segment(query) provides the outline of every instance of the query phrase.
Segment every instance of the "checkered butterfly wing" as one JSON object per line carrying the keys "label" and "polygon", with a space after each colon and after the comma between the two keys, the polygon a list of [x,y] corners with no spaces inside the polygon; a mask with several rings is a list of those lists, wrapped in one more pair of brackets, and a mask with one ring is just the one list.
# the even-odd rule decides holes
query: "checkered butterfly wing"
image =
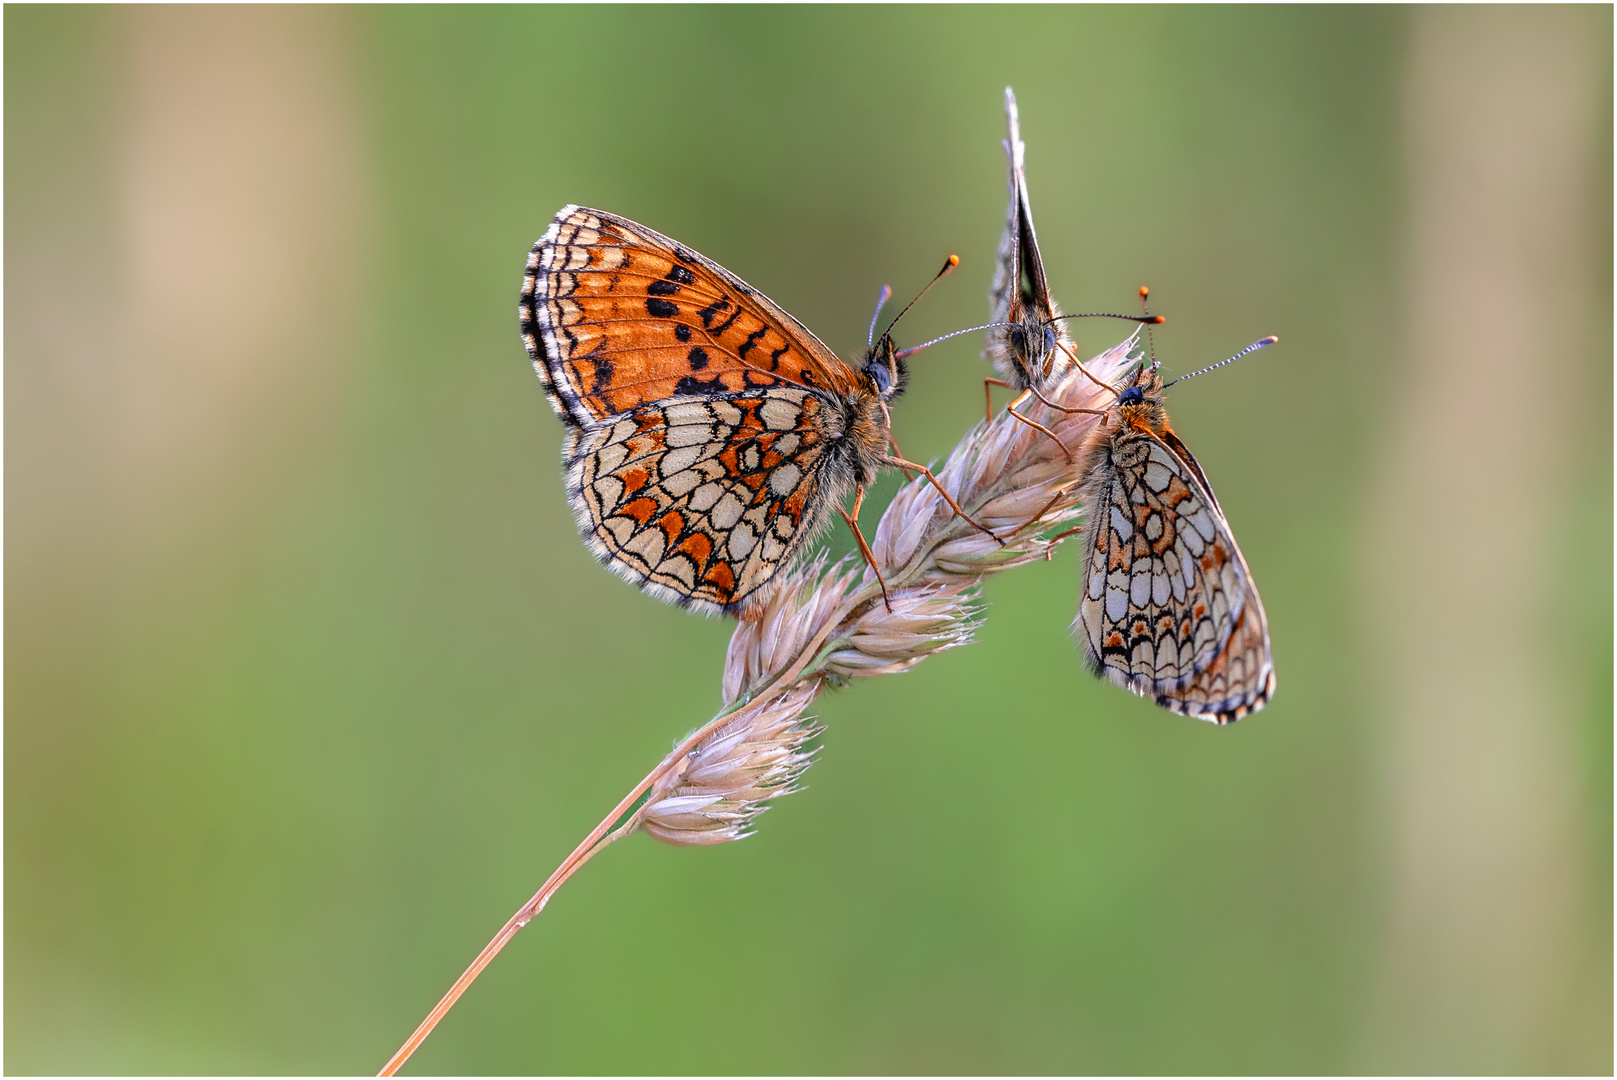
{"label": "checkered butterfly wing", "polygon": [[525,344],[556,412],[571,425],[584,427],[651,402],[689,395],[705,396],[791,385],[842,393],[852,388],[855,374],[804,326],[762,294],[714,262],[654,230],[607,212],[569,205],[561,210],[530,253],[519,312]]}
{"label": "checkered butterfly wing", "polygon": [[857,375],[789,314],[713,261],[642,225],[602,211],[568,205],[559,212],[530,255],[520,309],[524,339],[553,407],[569,427],[564,451],[569,499],[587,546],[609,569],[665,601],[708,613],[736,612],[800,550],[847,483],[845,462],[832,450],[844,423],[836,402],[855,388]]}
{"label": "checkered butterfly wing", "polygon": [[784,387],[648,403],[581,432],[568,464],[568,495],[587,545],[614,572],[665,601],[709,613],[738,610],[806,541],[832,492],[821,480],[829,448],[819,421],[826,405],[808,390]]}
{"label": "checkered butterfly wing", "polygon": [[1085,575],[1075,630],[1093,672],[1174,712],[1225,724],[1263,707],[1275,687],[1266,618],[1256,587],[1210,486],[1195,459],[1170,430],[1159,437],[1136,428],[1113,435],[1087,484],[1091,514],[1084,531]]}

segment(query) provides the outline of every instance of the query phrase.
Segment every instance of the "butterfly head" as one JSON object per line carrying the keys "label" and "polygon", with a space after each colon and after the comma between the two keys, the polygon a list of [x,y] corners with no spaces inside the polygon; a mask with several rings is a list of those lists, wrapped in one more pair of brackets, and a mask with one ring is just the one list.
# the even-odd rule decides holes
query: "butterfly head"
{"label": "butterfly head", "polygon": [[904,355],[896,349],[889,334],[885,333],[867,349],[863,371],[870,384],[883,402],[889,402],[903,393],[908,383],[908,368]]}
{"label": "butterfly head", "polygon": [[1156,363],[1142,364],[1131,374],[1123,376],[1118,388],[1118,398],[1114,406],[1124,427],[1146,427],[1154,431],[1162,431],[1167,423],[1166,413],[1162,403],[1163,384]]}
{"label": "butterfly head", "polygon": [[1052,356],[1055,351],[1058,337],[1054,324],[1048,316],[1038,314],[1034,307],[1024,305],[1018,317],[1013,317],[1006,334],[1011,350],[1013,365],[1028,384],[1036,384],[1048,375]]}

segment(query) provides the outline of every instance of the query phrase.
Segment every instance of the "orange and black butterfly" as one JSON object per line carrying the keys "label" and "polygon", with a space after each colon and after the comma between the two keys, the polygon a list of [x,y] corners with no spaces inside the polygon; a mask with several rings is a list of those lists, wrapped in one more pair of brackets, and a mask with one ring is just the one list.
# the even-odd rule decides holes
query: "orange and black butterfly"
{"label": "orange and black butterfly", "polygon": [[[611,213],[569,205],[560,210],[530,254],[520,302],[521,334],[552,406],[567,428],[563,452],[568,498],[586,544],[606,567],[660,599],[705,613],[745,614],[764,586],[804,548],[835,507],[848,522],[867,561],[872,557],[855,520],[866,489],[884,466],[931,472],[892,453],[889,404],[905,387],[907,351],[894,348],[889,330],[871,342],[862,365],[848,365],[792,316],[723,267],[664,235]],[[856,493],[851,515],[839,505],[850,489]]]}
{"label": "orange and black butterfly", "polygon": [[[1266,616],[1253,579],[1203,469],[1169,426],[1156,364],[1142,364],[1109,389],[1113,400],[1098,411],[1101,420],[1077,456],[1083,514],[1082,535],[1083,587],[1073,628],[1089,670],[1174,712],[1226,724],[1262,708],[1274,691],[1275,679]],[[997,327],[989,332],[988,353],[1007,384],[1017,391],[1014,405],[1042,391],[1054,377],[1080,365],[1069,339],[1057,328],[1063,317],[1051,296],[1033,226],[1015,96],[1006,89],[1011,194],[989,306]],[[1137,320],[1150,325],[1162,321],[1148,313]],[[1268,337],[1230,360],[1276,340]]]}

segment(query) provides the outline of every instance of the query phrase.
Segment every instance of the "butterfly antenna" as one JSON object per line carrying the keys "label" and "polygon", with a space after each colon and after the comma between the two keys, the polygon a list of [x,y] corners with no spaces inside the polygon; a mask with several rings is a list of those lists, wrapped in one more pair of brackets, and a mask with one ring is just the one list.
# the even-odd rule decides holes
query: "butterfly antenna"
{"label": "butterfly antenna", "polygon": [[1142,285],[1139,289],[1139,296],[1145,318],[1141,320],[1147,327],[1148,351],[1152,364],[1156,363],[1154,352],[1154,336],[1151,331],[1150,327],[1163,321],[1160,317],[1152,318],[1149,312],[1148,305],[1149,287]]}
{"label": "butterfly antenna", "polygon": [[867,349],[873,348],[874,330],[884,305],[891,298],[892,292],[890,286],[884,285],[881,290],[878,299],[867,333]]}
{"label": "butterfly antenna", "polygon": [[883,336],[888,336],[897,323],[930,289],[934,285],[958,266],[960,261],[957,255],[951,254],[948,258],[940,271],[892,321],[885,330]]}
{"label": "butterfly antenna", "polygon": [[1165,317],[1158,315],[1153,316],[1148,314],[1139,316],[1110,313],[1082,313],[1056,316],[1046,321],[1052,322],[1069,319],[1100,317],[1132,321],[1149,325],[1156,325],[1165,322]]}
{"label": "butterfly antenna", "polygon": [[1210,371],[1233,362],[1248,354],[1277,342],[1278,337],[1271,335],[1256,342],[1227,359],[1204,368],[1178,377],[1163,386],[1164,389],[1176,383]]}
{"label": "butterfly antenna", "polygon": [[1013,328],[1016,324],[1008,322],[993,322],[983,325],[959,330],[949,333],[922,344],[897,351],[895,355],[897,359],[903,359],[933,345],[960,335],[993,328]]}

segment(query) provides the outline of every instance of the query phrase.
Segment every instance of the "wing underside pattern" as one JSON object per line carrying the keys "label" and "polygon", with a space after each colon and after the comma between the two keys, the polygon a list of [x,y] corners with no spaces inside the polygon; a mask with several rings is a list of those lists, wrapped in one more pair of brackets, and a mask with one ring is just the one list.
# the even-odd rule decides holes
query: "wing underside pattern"
{"label": "wing underside pattern", "polygon": [[1093,495],[1083,539],[1087,562],[1076,628],[1088,663],[1095,672],[1174,711],[1227,723],[1261,706],[1274,688],[1265,615],[1250,575],[1223,516],[1195,468],[1154,435],[1137,431],[1115,436],[1090,489]]}
{"label": "wing underside pattern", "polygon": [[667,601],[711,613],[735,609],[795,555],[822,516],[827,501],[842,495],[834,447],[821,428],[826,405],[814,394],[793,386],[710,397],[685,397],[644,405],[581,432],[568,467],[568,495],[589,548],[614,572]]}

